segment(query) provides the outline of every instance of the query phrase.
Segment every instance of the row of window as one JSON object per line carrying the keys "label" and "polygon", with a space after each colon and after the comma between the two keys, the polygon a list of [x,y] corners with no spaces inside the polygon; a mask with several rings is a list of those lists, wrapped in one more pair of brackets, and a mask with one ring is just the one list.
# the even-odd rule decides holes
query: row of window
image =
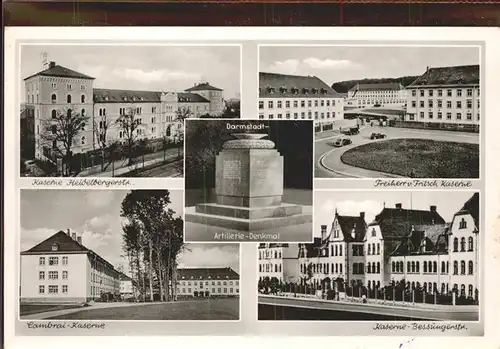
{"label": "row of window", "polygon": [[[406,285],[407,289],[413,290],[421,288],[425,291],[429,293],[433,293],[438,292],[438,282],[428,282],[430,283],[425,282],[422,284],[419,282],[412,281],[414,282],[407,282]],[[453,284],[451,291],[455,291],[459,292],[459,296],[466,296],[466,284],[461,284],[459,289],[458,284]],[[450,292],[449,283],[441,283],[441,288],[440,293],[444,294]],[[468,286],[468,290],[467,297],[474,297],[474,285],[470,284]],[[368,286],[370,287],[370,282],[368,282]],[[377,287],[380,287],[380,284],[377,284]]]}
{"label": "row of window", "polygon": [[275,271],[273,272],[277,273],[282,271],[282,269],[281,264],[275,264],[273,269],[273,265],[271,264],[263,264],[265,265],[259,264],[259,272],[265,272],[267,273]]}
{"label": "row of window", "polygon": [[[462,113],[458,112],[455,115],[455,120],[462,120]],[[466,120],[472,121],[473,120],[472,113],[466,113]],[[452,120],[452,113],[447,111],[446,115],[446,119],[448,120]],[[432,112],[428,112],[427,115],[428,119],[434,119],[434,113]],[[437,112],[437,119],[443,119],[443,113],[441,112]],[[419,113],[420,119],[425,119],[425,112],[421,112]],[[415,120],[415,115],[413,114],[408,114],[411,121]],[[480,120],[480,115],[478,112],[477,116],[477,120]]]}
{"label": "row of window", "polygon": [[281,251],[275,251],[277,250],[272,251],[268,250],[259,250],[259,259],[267,259],[272,258],[277,259],[281,258]]}
{"label": "row of window", "polygon": [[[465,237],[460,238],[460,252],[472,252],[474,249],[474,239],[471,235],[467,240],[467,245]],[[456,236],[453,240],[453,252],[459,252],[459,240]],[[463,218],[460,223],[459,228],[462,229],[467,228],[466,222]],[[467,246],[467,251],[466,249]]]}
{"label": "row of window", "polygon": [[[318,113],[320,112],[314,112],[314,117],[316,120],[320,118],[325,120],[325,114],[327,119],[336,117],[336,113],[334,112],[324,112]],[[295,119],[299,119],[299,115],[298,111],[293,113],[293,118]],[[304,112],[300,112],[300,118],[302,119],[306,119],[306,113]],[[277,119],[283,119],[283,113],[279,113],[275,115]],[[284,114],[286,119],[291,119],[291,114],[292,113],[288,112]],[[312,112],[310,111],[308,112],[307,113],[307,119],[312,119]],[[268,117],[270,119],[274,119],[274,114],[269,114]],[[264,119],[264,114],[259,114],[259,119]]]}
{"label": "row of window", "polygon": [[[292,100],[294,101],[286,100],[284,102],[280,100],[277,101],[273,100],[268,100],[267,105],[268,109],[273,109],[276,107],[277,109],[286,108],[291,108],[293,104],[293,108],[299,108],[306,108],[306,104],[308,108],[315,107],[330,107],[330,106],[334,107],[336,104],[335,98],[331,100],[327,99],[316,99],[314,100],[307,100],[307,104],[305,100]],[[259,109],[265,109],[265,104],[263,100],[259,100]]]}
{"label": "row of window", "polygon": [[[472,275],[474,272],[474,264],[472,260],[467,263],[463,259],[460,263],[460,275]],[[438,270],[438,263],[435,261],[423,261],[423,273],[430,273],[437,274]],[[420,261],[407,261],[406,272],[408,273],[420,273]],[[404,273],[404,263],[401,261],[398,262],[394,261],[391,264],[392,269],[391,269],[393,273]],[[440,271],[441,274],[449,274],[449,262],[442,261]],[[454,260],[453,267],[453,274],[458,276],[459,272],[459,262]]]}
{"label": "row of window", "polygon": [[[342,274],[343,272],[343,264],[341,263],[331,263],[331,270],[330,268],[330,264],[328,263],[319,263],[317,264],[311,264],[309,268],[310,268],[310,271],[314,274],[319,273],[330,274],[328,273],[337,274]],[[309,273],[308,266],[305,264],[300,264],[300,273],[303,274],[307,274]]]}
{"label": "row of window", "polygon": [[[455,89],[455,96],[458,97],[462,97],[463,91],[462,89]],[[467,90],[466,88],[466,96],[468,97],[472,97],[473,95],[473,90],[472,88],[468,88]],[[449,97],[453,97],[453,89],[447,89],[446,92],[446,96]],[[428,94],[428,97],[433,97],[434,95],[434,91],[436,90],[430,89],[427,90]],[[439,97],[443,96],[443,89],[437,89],[437,96]],[[420,97],[425,97],[425,89],[420,89],[419,92]],[[412,90],[411,94],[413,98],[417,96],[417,90]],[[480,94],[480,90],[478,88],[477,90],[477,96],[481,95]]]}
{"label": "row of window", "polygon": [[[473,105],[472,101],[473,100],[470,99],[466,100],[466,108],[468,109],[472,109]],[[458,110],[462,108],[462,101],[456,101],[455,106]],[[434,101],[432,100],[428,100],[427,107],[429,108],[433,108],[434,106]],[[450,109],[453,108],[452,101],[447,101],[446,104],[446,108]],[[437,107],[442,109],[443,105],[442,100],[437,100]],[[420,107],[423,108],[425,107],[425,101],[421,100],[419,104]],[[417,104],[417,102],[415,101],[411,101],[411,107],[416,108]],[[480,100],[477,100],[477,107],[479,110],[480,106]]]}
{"label": "row of window", "polygon": [[[204,283],[206,286],[213,285],[221,285],[221,281],[199,281],[199,286],[203,286]],[[191,286],[192,283],[194,287],[198,285],[198,282],[196,281],[190,282],[192,281],[181,281],[180,280],[179,285],[184,286]],[[229,282],[229,285],[233,285],[233,280],[231,280],[229,281],[222,281],[222,285],[226,286],[228,283]],[[235,285],[239,285],[239,281],[235,279],[234,283]]]}
{"label": "row of window", "polygon": [[[211,294],[228,294],[228,288],[211,288]],[[185,293],[191,294],[193,290],[190,288],[177,288],[177,292],[183,294],[187,294]],[[229,288],[229,294],[238,293],[239,293],[239,289]],[[216,291],[217,289],[217,293]]]}
{"label": "row of window", "polygon": [[[48,257],[48,265],[53,266],[57,266],[59,263],[59,257]],[[41,266],[45,266],[46,264],[46,257],[39,257],[39,265]],[[62,259],[62,265],[68,265],[68,258],[67,256],[63,256]]]}
{"label": "row of window", "polygon": [[[48,279],[51,280],[58,280],[59,278],[59,272],[57,271],[49,271],[48,274]],[[46,273],[44,272],[46,271],[39,271],[39,280],[45,280]],[[68,271],[62,271],[62,279],[68,279]]]}
{"label": "row of window", "polygon": [[376,99],[374,100],[359,100],[359,104],[364,105],[387,104],[402,104],[406,103],[406,100],[402,99]]}
{"label": "row of window", "polygon": [[[48,285],[48,294],[58,294],[59,292],[59,285]],[[45,294],[46,290],[46,286],[44,285],[40,285],[38,286],[39,292],[39,294]],[[62,294],[67,294],[68,292],[68,285],[61,285],[61,290]]]}

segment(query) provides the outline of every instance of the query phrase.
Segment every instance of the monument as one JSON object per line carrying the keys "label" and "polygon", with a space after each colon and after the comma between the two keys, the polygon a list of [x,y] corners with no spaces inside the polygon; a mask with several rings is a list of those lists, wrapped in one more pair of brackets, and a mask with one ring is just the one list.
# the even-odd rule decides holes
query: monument
{"label": "monument", "polygon": [[312,222],[312,213],[303,213],[303,206],[295,204],[289,204],[282,202],[284,177],[283,158],[275,148],[275,144],[270,140],[263,139],[268,134],[254,133],[236,133],[231,135],[237,139],[227,141],[223,145],[223,149],[216,157],[215,166],[216,175],[215,184],[216,203],[201,203],[196,205],[194,212],[186,212],[185,221],[190,222],[244,231],[263,230]]}

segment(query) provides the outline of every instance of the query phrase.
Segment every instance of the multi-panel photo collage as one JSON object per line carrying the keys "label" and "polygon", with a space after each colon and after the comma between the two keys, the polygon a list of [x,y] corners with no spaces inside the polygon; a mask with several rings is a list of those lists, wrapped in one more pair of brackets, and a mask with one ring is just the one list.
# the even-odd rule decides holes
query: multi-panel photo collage
{"label": "multi-panel photo collage", "polygon": [[168,334],[282,334],[349,335],[407,326],[408,335],[417,327],[437,329],[467,324],[461,335],[482,335],[484,214],[484,120],[483,111],[484,44],[465,42],[402,44],[323,41],[230,41],[140,44],[126,43],[31,41],[18,39],[13,89],[20,122],[15,125],[17,151],[15,273],[16,332],[24,336],[56,333],[61,326],[74,336],[83,328],[92,333],[105,323],[109,333]]}

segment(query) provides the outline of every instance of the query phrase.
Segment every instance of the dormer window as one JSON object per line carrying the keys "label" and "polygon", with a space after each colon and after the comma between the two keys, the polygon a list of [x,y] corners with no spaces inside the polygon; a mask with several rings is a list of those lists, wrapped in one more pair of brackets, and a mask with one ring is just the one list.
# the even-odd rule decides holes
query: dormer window
{"label": "dormer window", "polygon": [[142,100],[140,101],[144,101],[144,98],[143,97],[139,98]]}
{"label": "dormer window", "polygon": [[133,95],[132,100],[135,101],[136,99],[135,95],[134,97]]}
{"label": "dormer window", "polygon": [[127,97],[125,95],[123,98],[124,101],[127,101]]}
{"label": "dormer window", "polygon": [[282,86],[280,89],[281,94],[282,93],[286,93],[288,91],[287,87]]}
{"label": "dormer window", "polygon": [[328,91],[327,90],[323,88],[324,89],[321,89],[322,94],[327,94]]}
{"label": "dormer window", "polygon": [[103,98],[107,101],[110,99],[108,98],[110,97],[106,96]]}
{"label": "dormer window", "polygon": [[376,232],[375,228],[373,228],[371,233],[372,237],[375,237],[376,236]]}
{"label": "dormer window", "polygon": [[312,90],[313,94],[317,94],[318,93],[318,89],[317,88],[313,88]]}
{"label": "dormer window", "polygon": [[266,89],[268,89],[268,92],[272,94],[275,93],[275,88],[270,86]]}
{"label": "dormer window", "polygon": [[58,244],[54,243],[52,246],[52,251],[58,251]]}
{"label": "dormer window", "polygon": [[308,88],[303,88],[303,92],[304,94],[308,94],[309,92]]}

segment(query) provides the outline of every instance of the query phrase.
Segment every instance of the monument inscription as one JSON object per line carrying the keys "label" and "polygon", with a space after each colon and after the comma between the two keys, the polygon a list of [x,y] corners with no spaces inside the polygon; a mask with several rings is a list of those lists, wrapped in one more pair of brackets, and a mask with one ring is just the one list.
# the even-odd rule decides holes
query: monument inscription
{"label": "monument inscription", "polygon": [[254,163],[256,167],[255,177],[258,179],[265,179],[268,175],[269,161],[267,160],[256,160]]}
{"label": "monument inscription", "polygon": [[235,180],[241,181],[241,161],[239,160],[224,160],[223,169],[223,175],[224,179]]}

